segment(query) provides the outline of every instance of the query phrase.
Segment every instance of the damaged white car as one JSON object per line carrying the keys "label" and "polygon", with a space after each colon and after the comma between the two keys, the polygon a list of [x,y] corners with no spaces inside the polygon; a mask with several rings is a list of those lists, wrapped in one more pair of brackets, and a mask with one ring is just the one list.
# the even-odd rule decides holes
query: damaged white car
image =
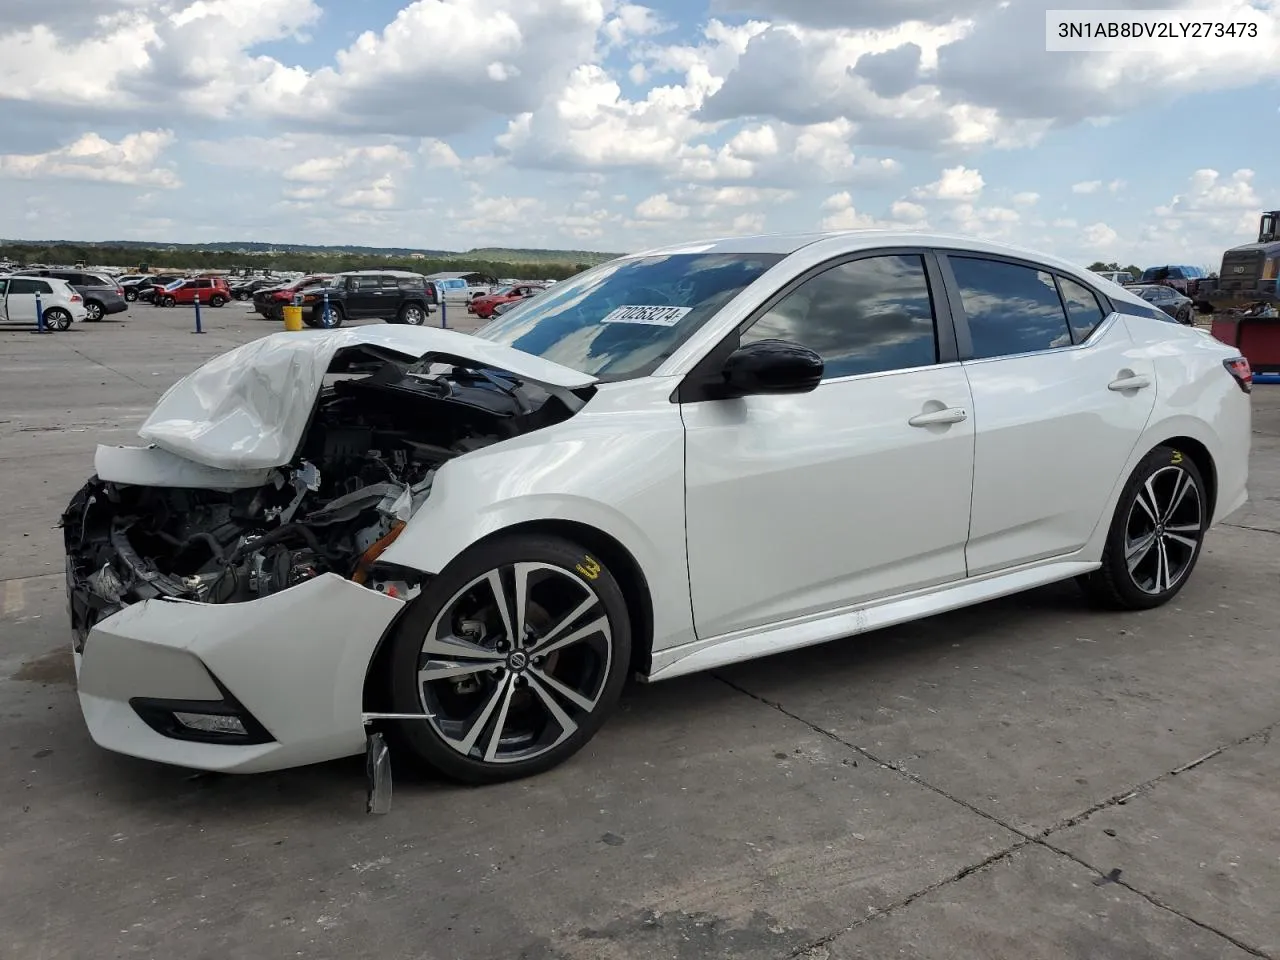
{"label": "damaged white car", "polygon": [[864,232],[723,240],[623,257],[564,282],[470,336],[444,330],[374,326],[267,336],[215,359],[169,389],[140,431],[144,447],[99,447],[95,474],[63,514],[79,699],[92,737],[107,749],[188,767],[240,772],[277,769],[369,751],[376,775],[385,772],[384,734],[410,755],[453,777],[480,783],[545,771],[583,747],[608,716],[629,673],[656,680],[834,639],[1070,578],[1110,605],[1137,609],[1164,603],[1186,584],[1208,528],[1244,502],[1250,434],[1248,362],[1203,332],[1179,327],[1125,290],[1063,261],[978,241]]}

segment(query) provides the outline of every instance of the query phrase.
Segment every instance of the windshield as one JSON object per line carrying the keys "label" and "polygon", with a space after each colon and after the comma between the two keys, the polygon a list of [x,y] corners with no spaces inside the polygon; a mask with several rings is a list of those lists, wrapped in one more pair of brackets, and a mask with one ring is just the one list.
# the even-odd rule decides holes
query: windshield
{"label": "windshield", "polygon": [[648,375],[701,325],[783,257],[778,254],[703,254],[689,253],[611,261],[552,287],[477,331],[475,336],[522,350],[608,381]]}

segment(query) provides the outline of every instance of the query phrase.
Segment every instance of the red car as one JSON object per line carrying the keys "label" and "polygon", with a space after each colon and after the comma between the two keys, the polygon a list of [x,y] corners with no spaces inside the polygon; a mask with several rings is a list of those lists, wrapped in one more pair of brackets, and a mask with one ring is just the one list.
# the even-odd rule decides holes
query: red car
{"label": "red car", "polygon": [[542,292],[545,287],[529,284],[523,284],[510,287],[503,288],[492,294],[478,297],[469,302],[467,306],[468,313],[472,313],[483,319],[492,318],[495,308],[502,304],[528,298]]}
{"label": "red car", "polygon": [[257,290],[253,295],[254,310],[266,319],[280,319],[280,307],[293,303],[294,295],[304,288],[321,285],[333,278],[331,274],[318,274],[305,276],[276,287],[268,287]]}
{"label": "red car", "polygon": [[232,299],[229,287],[225,279],[221,277],[204,277],[176,281],[167,285],[154,285],[153,305],[171,307],[180,304],[193,304],[198,295],[202,304],[219,308]]}

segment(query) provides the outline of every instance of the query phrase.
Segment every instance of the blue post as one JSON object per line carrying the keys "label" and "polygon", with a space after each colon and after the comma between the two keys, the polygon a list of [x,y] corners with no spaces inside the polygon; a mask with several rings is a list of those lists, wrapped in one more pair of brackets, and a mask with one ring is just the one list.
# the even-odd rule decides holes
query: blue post
{"label": "blue post", "polygon": [[441,327],[447,330],[447,303],[443,292],[440,295]]}
{"label": "blue post", "polygon": [[37,333],[45,334],[49,332],[44,320],[44,314],[41,297],[38,289],[35,295],[35,301],[37,317]]}
{"label": "blue post", "polygon": [[200,298],[198,291],[194,298],[195,320],[195,329],[194,333],[199,334],[205,333],[202,328]]}
{"label": "blue post", "polygon": [[327,291],[322,294],[323,299],[322,316],[322,326],[327,329],[332,325],[332,316]]}

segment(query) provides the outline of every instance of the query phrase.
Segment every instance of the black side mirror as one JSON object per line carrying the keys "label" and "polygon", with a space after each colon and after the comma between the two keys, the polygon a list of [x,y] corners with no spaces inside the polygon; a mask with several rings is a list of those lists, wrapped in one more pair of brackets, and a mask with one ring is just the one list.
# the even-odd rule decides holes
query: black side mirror
{"label": "black side mirror", "polygon": [[723,368],[723,386],[715,392],[726,399],[761,394],[790,394],[807,393],[817,388],[823,377],[825,365],[822,357],[812,350],[797,343],[778,339],[768,339],[754,342],[741,347],[728,357]]}

